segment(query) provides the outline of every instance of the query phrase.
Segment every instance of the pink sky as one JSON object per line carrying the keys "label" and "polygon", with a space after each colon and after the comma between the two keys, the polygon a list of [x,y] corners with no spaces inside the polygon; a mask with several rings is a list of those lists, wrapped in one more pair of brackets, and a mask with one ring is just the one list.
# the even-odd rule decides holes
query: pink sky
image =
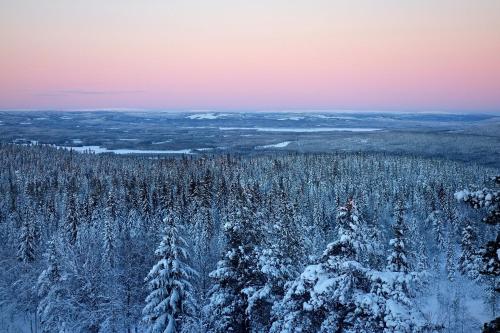
{"label": "pink sky", "polygon": [[280,109],[419,110],[424,111],[500,111],[500,0],[357,0],[352,1],[320,0],[271,0],[265,1],[215,0],[211,1],[175,0],[105,0],[3,0],[0,5],[0,109],[75,109],[98,108],[261,110]]}

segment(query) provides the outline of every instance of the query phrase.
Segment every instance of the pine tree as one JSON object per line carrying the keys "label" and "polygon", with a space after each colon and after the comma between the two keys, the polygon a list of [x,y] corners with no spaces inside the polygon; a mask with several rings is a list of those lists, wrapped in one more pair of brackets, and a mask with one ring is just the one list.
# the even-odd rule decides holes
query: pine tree
{"label": "pine tree", "polygon": [[472,226],[470,221],[467,221],[466,225],[463,229],[462,233],[461,246],[461,253],[459,258],[458,267],[461,274],[470,278],[474,280],[478,278],[479,272],[480,258],[478,255],[476,245],[477,240],[477,236]]}
{"label": "pine tree", "polygon": [[417,268],[419,272],[423,272],[429,269],[429,262],[428,251],[426,246],[424,240],[421,239],[418,244],[418,245]]}
{"label": "pine tree", "polygon": [[[485,288],[485,303],[488,309],[488,313],[494,317],[498,315],[498,301],[497,297],[498,291],[496,290],[497,286],[497,282],[495,278],[490,276],[484,276],[483,279],[486,285]],[[500,323],[500,317],[496,317],[493,321],[484,324],[483,329],[483,333],[497,333],[500,331],[498,330]]]}
{"label": "pine tree", "polygon": [[215,266],[215,262],[213,258],[216,258],[213,247],[213,241],[215,232],[214,221],[212,214],[212,202],[210,190],[210,178],[207,174],[202,182],[190,182],[190,197],[191,201],[190,210],[191,224],[193,239],[193,247],[195,267],[201,276],[199,282],[199,288],[203,298],[211,283],[208,277],[210,272]]}
{"label": "pine tree", "polygon": [[68,199],[66,207],[65,224],[66,232],[68,236],[69,242],[70,244],[74,244],[76,241],[78,233],[78,220],[76,206],[76,197],[74,193],[68,193]]}
{"label": "pine tree", "polygon": [[307,266],[302,274],[292,283],[288,287],[284,298],[276,307],[278,318],[271,327],[271,332],[337,332],[374,331],[375,323],[370,312],[372,310],[363,305],[370,290],[370,282],[369,269],[360,262],[361,252],[369,249],[363,228],[364,224],[353,200],[349,200],[344,207],[340,207],[337,215],[338,235],[338,241],[330,243],[317,264]]}
{"label": "pine tree", "polygon": [[143,182],[140,187],[140,203],[141,207],[140,207],[143,218],[144,223],[145,223],[144,227],[148,228],[151,220],[151,208],[148,189],[147,183]]}
{"label": "pine tree", "polygon": [[234,184],[231,191],[232,196],[229,205],[229,211],[224,226],[224,231],[227,241],[225,252],[222,259],[217,264],[217,269],[210,273],[210,277],[214,280],[215,284],[210,291],[209,303],[205,309],[208,320],[206,327],[207,332],[219,333],[226,332],[250,332],[250,320],[247,312],[248,304],[248,288],[259,283],[259,274],[257,270],[256,246],[260,243],[256,233],[255,213],[252,202],[255,198],[251,196],[250,191]]}
{"label": "pine tree", "polygon": [[114,266],[114,258],[115,254],[114,251],[116,247],[116,232],[114,226],[116,218],[116,209],[114,197],[110,191],[107,201],[107,206],[105,210],[104,224],[103,245],[103,253],[105,261],[109,264],[111,268]]}
{"label": "pine tree", "polygon": [[408,272],[409,268],[407,257],[407,250],[405,246],[404,235],[407,230],[406,226],[404,222],[404,204],[400,199],[397,204],[396,212],[396,221],[393,226],[394,238],[390,240],[389,245],[393,248],[388,258],[388,264],[387,268],[389,271],[400,272]]}
{"label": "pine tree", "polygon": [[456,265],[455,260],[455,249],[452,240],[448,240],[446,243],[446,258],[445,267],[448,279],[452,282],[455,280]]}
{"label": "pine tree", "polygon": [[25,216],[22,222],[23,223],[20,232],[19,239],[18,256],[19,260],[25,263],[31,263],[35,261],[36,241],[36,234],[35,223],[32,215],[28,213],[28,216]]}
{"label": "pine tree", "polygon": [[432,212],[431,213],[427,219],[426,224],[430,225],[433,230],[434,236],[435,234],[435,240],[437,245],[440,250],[444,250],[445,248],[445,238],[443,222],[442,215],[442,211],[437,210]]}
{"label": "pine tree", "polygon": [[38,295],[40,299],[37,310],[40,317],[43,332],[59,332],[64,326],[64,319],[62,315],[64,312],[64,290],[63,288],[61,267],[59,261],[59,256],[56,245],[56,241],[53,240],[48,243],[48,248],[45,255],[47,262],[47,267],[39,276],[37,284]]}
{"label": "pine tree", "polygon": [[406,239],[405,232],[407,229],[404,220],[404,207],[402,201],[398,201],[396,212],[396,220],[393,226],[394,237],[390,240],[389,244],[391,248],[387,260],[386,271],[382,272],[374,271],[371,272],[372,286],[370,299],[377,303],[379,307],[371,307],[376,310],[369,311],[373,318],[374,322],[378,322],[378,326],[382,328],[384,333],[405,333],[420,332],[426,329],[430,329],[431,325],[425,321],[421,313],[416,307],[412,299],[415,294],[415,288],[419,281],[419,274],[410,271],[410,267],[407,260]]}
{"label": "pine tree", "polygon": [[301,217],[297,211],[296,205],[291,202],[281,182],[278,190],[271,193],[272,201],[270,214],[266,232],[268,239],[266,247],[260,255],[258,262],[259,268],[263,276],[263,285],[247,288],[247,293],[249,297],[247,312],[251,318],[253,331],[267,331],[273,320],[272,305],[283,298],[285,291],[285,284],[298,276],[305,260],[305,249],[306,244],[301,223]]}
{"label": "pine tree", "polygon": [[146,299],[146,305],[143,310],[144,320],[148,328],[148,332],[157,333],[193,332],[196,326],[196,320],[195,316],[196,312],[191,281],[196,273],[188,264],[188,255],[186,249],[186,243],[181,235],[180,228],[173,215],[169,214],[164,221],[167,227],[164,235],[155,253],[159,259],[147,275],[146,280],[150,289],[150,293]]}
{"label": "pine tree", "polygon": [[[500,225],[500,175],[492,178],[494,189],[485,189],[472,192],[465,190],[460,191],[455,193],[455,197],[458,201],[462,201],[468,204],[474,209],[486,209],[487,215],[483,218],[483,222],[490,225],[496,226]],[[498,254],[500,253],[500,232],[497,227],[495,239],[488,241],[480,251],[482,262],[480,269],[480,274],[493,281],[494,285],[493,289],[494,291],[493,297],[496,297],[495,293],[500,292],[500,259]],[[487,332],[500,331],[500,317],[497,318],[491,322],[484,325],[483,332]]]}

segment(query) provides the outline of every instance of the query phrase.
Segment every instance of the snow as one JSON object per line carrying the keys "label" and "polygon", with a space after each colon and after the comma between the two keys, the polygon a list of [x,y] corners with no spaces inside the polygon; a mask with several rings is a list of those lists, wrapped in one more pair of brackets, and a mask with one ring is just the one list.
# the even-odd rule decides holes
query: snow
{"label": "snow", "polygon": [[93,152],[97,154],[104,153],[127,154],[193,154],[192,149],[170,150],[149,150],[127,149],[108,149],[104,147],[96,146],[83,146],[79,147],[61,146],[56,147],[71,150],[79,152]]}
{"label": "snow", "polygon": [[224,114],[206,113],[202,113],[198,114],[195,114],[187,116],[186,118],[194,120],[211,120],[229,116],[229,114]]}
{"label": "snow", "polygon": [[284,121],[288,120],[297,121],[305,119],[305,117],[299,116],[293,116],[289,117],[286,117],[277,119],[277,120]]}
{"label": "snow", "polygon": [[279,143],[266,145],[262,146],[259,146],[255,147],[258,149],[273,148],[283,148],[288,146],[292,141],[284,141]]}
{"label": "snow", "polygon": [[357,118],[348,116],[335,116],[317,115],[313,115],[314,117],[322,119],[329,119],[346,120],[357,120]]}
{"label": "snow", "polygon": [[459,201],[463,201],[465,197],[469,195],[468,191],[464,190],[463,191],[459,191],[454,194],[455,198]]}
{"label": "snow", "polygon": [[[6,314],[6,309],[0,309],[0,331],[8,333],[12,332],[13,333],[28,333],[32,332],[35,325],[35,321],[28,315],[24,314],[17,313],[19,314]],[[40,325],[37,325],[38,330]]]}
{"label": "snow", "polygon": [[320,276],[316,282],[316,283],[313,288],[314,292],[318,294],[322,294],[326,293],[329,288],[331,288],[332,285],[334,285],[334,279],[330,278],[329,278],[326,276],[321,276],[320,274]]}
{"label": "snow", "polygon": [[168,143],[172,141],[171,139],[167,139],[169,140],[162,141],[152,142],[153,145],[156,145]]}
{"label": "snow", "polygon": [[80,139],[72,139],[72,143],[75,144],[81,144],[84,142]]}
{"label": "snow", "polygon": [[301,133],[324,132],[369,132],[378,131],[382,129],[376,128],[359,128],[337,127],[325,127],[303,128],[297,128],[289,127],[285,128],[277,127],[219,127],[219,130],[225,131],[234,130],[252,130],[262,132],[288,132]]}
{"label": "snow", "polygon": [[467,308],[467,312],[474,318],[479,322],[483,323],[488,321],[492,319],[488,314],[488,310],[484,303],[484,301],[480,298],[475,298],[469,297],[464,299]]}

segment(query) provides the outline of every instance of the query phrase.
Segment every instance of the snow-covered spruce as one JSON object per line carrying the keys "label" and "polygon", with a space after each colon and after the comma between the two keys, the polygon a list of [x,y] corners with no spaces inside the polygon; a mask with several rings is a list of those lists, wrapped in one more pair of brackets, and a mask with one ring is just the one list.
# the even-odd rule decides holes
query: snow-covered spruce
{"label": "snow-covered spruce", "polygon": [[409,271],[406,260],[402,216],[399,216],[394,227],[395,238],[391,240],[392,251],[388,257],[388,271],[378,271],[367,266],[361,262],[361,251],[369,251],[368,241],[364,238],[366,224],[361,219],[354,202],[350,200],[344,207],[340,207],[337,217],[339,240],[329,244],[319,263],[307,267],[297,280],[290,284],[283,300],[276,308],[279,318],[271,327],[271,332],[415,332],[430,331],[433,327],[428,324],[411,300],[413,294],[411,290],[416,284],[417,274]]}
{"label": "snow-covered spruce", "polygon": [[[387,260],[387,265],[386,270],[381,272],[374,270],[370,271],[371,281],[371,294],[366,297],[368,307],[371,307],[372,314],[379,318],[379,330],[384,332],[399,333],[406,333],[431,331],[438,328],[428,323],[413,301],[417,293],[416,289],[424,272],[411,272],[409,263],[407,259],[406,236],[407,228],[404,219],[404,205],[402,201],[398,201],[395,214],[396,220],[393,226],[394,237],[389,241],[390,251]],[[378,306],[374,307],[375,302]]]}
{"label": "snow-covered spruce", "polygon": [[466,225],[463,229],[462,233],[461,246],[461,252],[458,261],[458,268],[461,274],[466,276],[471,279],[476,280],[479,276],[480,267],[481,263],[481,259],[478,253],[477,244],[477,237],[476,233],[473,228],[470,221],[466,221]]}
{"label": "snow-covered spruce", "polygon": [[256,271],[258,247],[260,241],[258,219],[256,219],[256,198],[247,186],[242,187],[238,184],[232,184],[228,213],[224,226],[224,231],[226,239],[226,248],[222,258],[217,264],[217,268],[209,274],[215,283],[209,293],[209,302],[204,311],[207,318],[206,332],[216,333],[237,332],[245,333],[251,331],[251,324],[248,312],[248,290],[256,285],[260,285],[262,280],[260,272]]}
{"label": "snow-covered spruce", "polygon": [[59,261],[59,251],[57,248],[58,242],[57,240],[53,240],[48,243],[48,248],[46,253],[47,267],[39,276],[37,284],[38,295],[40,299],[37,310],[40,319],[43,332],[64,332],[64,315],[66,311],[63,300],[66,296],[64,292],[61,269]]}
{"label": "snow-covered spruce", "polygon": [[[491,296],[489,303],[493,305],[493,314],[496,314],[496,296],[500,291],[500,232],[498,228],[500,224],[500,176],[496,176],[491,179],[493,183],[494,189],[485,188],[482,190],[475,191],[463,190],[455,193],[455,198],[466,203],[474,209],[482,209],[486,210],[486,215],[482,220],[487,224],[495,226],[495,238],[487,242],[483,248],[479,251],[482,261],[479,269],[479,273],[484,276],[486,280],[490,282],[491,288],[489,288]],[[500,316],[484,325],[483,332],[496,332],[500,331]],[[469,267],[476,263],[473,257],[471,258],[466,258],[465,264],[468,272],[472,271]],[[464,236],[467,248],[473,246],[467,243],[471,241],[472,236],[470,231]],[[467,257],[471,257],[471,253],[466,253]]]}
{"label": "snow-covered spruce", "polygon": [[[34,217],[32,214],[29,214],[23,218],[21,230],[20,229],[18,254],[17,255],[19,260],[25,263],[30,263],[35,260],[37,240],[36,239],[36,229]],[[28,210],[31,212],[31,209]]]}
{"label": "snow-covered spruce", "polygon": [[297,212],[296,204],[291,201],[281,181],[273,189],[273,200],[270,205],[270,211],[267,216],[268,220],[265,231],[269,240],[259,254],[257,265],[261,274],[261,284],[249,287],[244,290],[248,297],[248,305],[247,309],[252,325],[252,331],[269,331],[270,325],[276,320],[276,315],[273,310],[273,305],[284,297],[286,283],[295,279],[303,268],[305,260],[305,249],[307,242],[304,236],[304,230],[302,216]]}
{"label": "snow-covered spruce", "polygon": [[483,220],[486,224],[496,225],[500,224],[500,190],[497,189],[500,187],[500,175],[493,178],[494,187],[498,187],[494,189],[485,188],[482,190],[474,191],[470,191],[466,189],[455,193],[455,197],[458,201],[462,201],[469,204],[472,208],[477,209],[484,208],[487,212],[487,216]]}
{"label": "snow-covered spruce", "polygon": [[307,266],[302,274],[293,282],[289,285],[283,299],[276,307],[278,319],[271,327],[271,332],[345,332],[366,331],[378,326],[372,309],[367,308],[367,302],[366,295],[370,293],[370,269],[360,262],[361,251],[365,251],[369,248],[365,236],[364,224],[352,199],[344,207],[340,207],[337,215],[338,233],[338,240],[329,244],[318,263]]}
{"label": "snow-covered spruce", "polygon": [[165,233],[155,253],[159,260],[150,271],[146,278],[150,291],[146,299],[146,305],[143,310],[144,317],[143,319],[146,324],[148,332],[155,333],[196,332],[197,328],[196,309],[192,292],[192,286],[190,281],[196,273],[187,263],[188,258],[186,248],[185,250],[186,243],[180,233],[179,227],[175,220],[174,216],[168,214],[164,221],[166,225]]}

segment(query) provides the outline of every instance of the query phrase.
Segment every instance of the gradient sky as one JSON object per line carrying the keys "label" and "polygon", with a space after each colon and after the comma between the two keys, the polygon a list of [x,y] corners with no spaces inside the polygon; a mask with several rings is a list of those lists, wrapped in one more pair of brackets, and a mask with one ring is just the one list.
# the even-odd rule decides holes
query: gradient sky
{"label": "gradient sky", "polygon": [[0,0],[0,109],[60,109],[111,108],[247,110],[312,109],[459,111],[500,111],[500,0],[494,0],[256,0],[250,1],[230,0]]}

